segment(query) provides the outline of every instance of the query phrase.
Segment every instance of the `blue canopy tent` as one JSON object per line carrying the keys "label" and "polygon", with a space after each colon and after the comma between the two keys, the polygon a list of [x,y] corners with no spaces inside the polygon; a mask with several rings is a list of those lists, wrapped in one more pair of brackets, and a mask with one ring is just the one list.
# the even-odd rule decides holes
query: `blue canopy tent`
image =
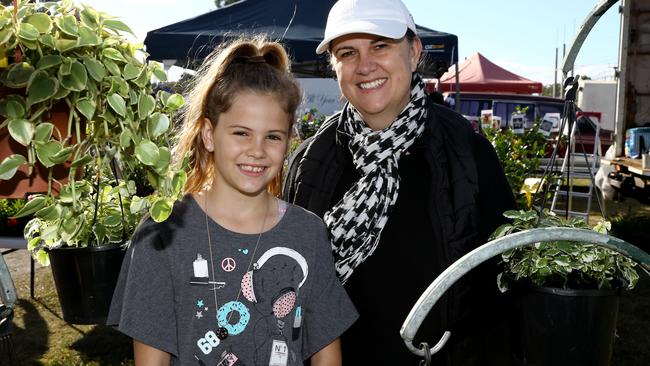
{"label": "blue canopy tent", "polygon": [[[166,63],[193,69],[219,44],[230,37],[246,34],[267,34],[270,38],[281,41],[289,51],[293,61],[292,70],[300,76],[331,76],[326,55],[316,55],[315,50],[322,38],[329,10],[335,1],[329,0],[246,0],[179,22],[148,32],[145,41],[146,49],[152,59],[159,60],[174,60]],[[433,77],[437,73],[441,74],[457,61],[457,36],[418,26],[418,35],[422,38],[424,52],[427,57],[425,62],[425,76]]]}

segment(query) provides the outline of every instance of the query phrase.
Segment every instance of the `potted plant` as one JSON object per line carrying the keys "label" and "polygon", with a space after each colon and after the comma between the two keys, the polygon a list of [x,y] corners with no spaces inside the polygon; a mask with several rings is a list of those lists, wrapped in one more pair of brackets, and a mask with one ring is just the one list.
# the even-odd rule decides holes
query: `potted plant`
{"label": "potted plant", "polygon": [[[168,217],[186,179],[181,164],[172,162],[169,146],[171,115],[185,103],[182,96],[161,91],[152,96],[152,76],[165,81],[165,73],[160,64],[142,62],[146,55],[141,48],[128,42],[122,32],[131,32],[125,24],[91,8],[66,1],[33,4],[19,0],[17,8],[0,6],[0,66],[5,66],[0,75],[2,85],[15,91],[0,100],[1,129],[8,129],[11,138],[26,148],[26,154],[12,154],[0,162],[0,179],[9,179],[23,165],[31,172],[38,162],[48,169],[63,166],[69,169],[66,183],[49,176],[47,191],[32,196],[17,216],[35,215],[25,228],[28,248],[40,263],[48,264],[51,260],[56,286],[72,286],[73,282],[98,285],[104,296],[82,288],[80,294],[72,295],[90,299],[89,314],[75,315],[65,306],[84,299],[63,300],[59,291],[65,320],[77,323],[98,323],[105,317],[123,253],[122,247],[143,215],[148,213],[155,221],[163,221]],[[68,111],[68,123],[65,129],[56,128],[48,119],[48,111],[62,104]],[[94,277],[81,280],[78,268],[87,268]],[[109,256],[107,264],[97,261],[95,256]],[[61,256],[66,257],[60,269],[56,262]],[[72,272],[71,262],[77,270]]]}
{"label": "potted plant", "polygon": [[[510,290],[516,309],[513,321],[518,361],[523,364],[575,364],[608,365],[611,356],[617,317],[620,289],[633,289],[639,277],[635,268],[636,264],[629,258],[617,252],[594,244],[564,241],[538,243],[513,249],[502,254],[503,272],[496,278],[501,291]],[[493,233],[492,240],[513,233],[539,227],[563,227],[589,229],[587,223],[578,218],[564,219],[546,211],[521,211],[507,211],[504,215],[513,221],[500,227]],[[593,229],[605,234],[610,227],[609,222],[603,221]]]}
{"label": "potted plant", "polygon": [[26,218],[17,219],[15,216],[25,204],[25,199],[16,199],[4,198],[0,200],[0,235],[6,237],[22,237],[23,229],[26,223]]}

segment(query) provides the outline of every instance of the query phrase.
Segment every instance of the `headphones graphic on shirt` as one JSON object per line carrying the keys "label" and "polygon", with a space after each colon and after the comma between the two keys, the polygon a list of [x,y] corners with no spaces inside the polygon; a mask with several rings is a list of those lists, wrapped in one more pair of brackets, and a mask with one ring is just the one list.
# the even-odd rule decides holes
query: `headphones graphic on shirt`
{"label": "headphones graphic on shirt", "polygon": [[[241,287],[242,293],[246,299],[254,303],[258,303],[258,299],[254,290],[254,273],[258,271],[271,257],[278,255],[283,255],[293,258],[299,265],[302,271],[303,277],[301,281],[298,285],[298,289],[303,285],[307,278],[308,274],[308,266],[304,257],[299,253],[292,249],[284,247],[275,247],[266,251],[253,265],[253,270],[247,272],[242,278]],[[274,298],[272,307],[274,316],[279,319],[287,316],[295,306],[297,296],[296,289],[292,287],[288,287],[281,290]]]}

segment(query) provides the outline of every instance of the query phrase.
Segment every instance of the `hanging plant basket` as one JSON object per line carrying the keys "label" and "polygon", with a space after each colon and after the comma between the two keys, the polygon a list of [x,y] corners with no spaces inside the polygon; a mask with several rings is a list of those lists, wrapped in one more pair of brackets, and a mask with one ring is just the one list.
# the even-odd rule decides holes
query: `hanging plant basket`
{"label": "hanging plant basket", "polygon": [[118,278],[125,252],[125,248],[116,244],[96,247],[68,248],[66,247],[48,250],[49,257],[53,276],[59,300],[65,321],[72,324],[105,324],[112,297]]}

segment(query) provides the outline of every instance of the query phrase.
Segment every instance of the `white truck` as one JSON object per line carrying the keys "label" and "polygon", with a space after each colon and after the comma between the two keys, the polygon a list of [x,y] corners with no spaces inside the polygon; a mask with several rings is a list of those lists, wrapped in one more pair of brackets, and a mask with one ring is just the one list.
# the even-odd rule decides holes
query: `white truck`
{"label": "white truck", "polygon": [[619,51],[619,67],[616,100],[615,141],[615,159],[604,159],[601,163],[610,164],[615,168],[614,172],[609,174],[609,182],[616,187],[642,190],[641,195],[646,198],[650,197],[650,169],[649,165],[650,156],[643,159],[630,159],[625,156],[625,138],[627,129],[638,127],[650,126],[650,0],[622,0],[620,8],[621,18],[620,44]]}

